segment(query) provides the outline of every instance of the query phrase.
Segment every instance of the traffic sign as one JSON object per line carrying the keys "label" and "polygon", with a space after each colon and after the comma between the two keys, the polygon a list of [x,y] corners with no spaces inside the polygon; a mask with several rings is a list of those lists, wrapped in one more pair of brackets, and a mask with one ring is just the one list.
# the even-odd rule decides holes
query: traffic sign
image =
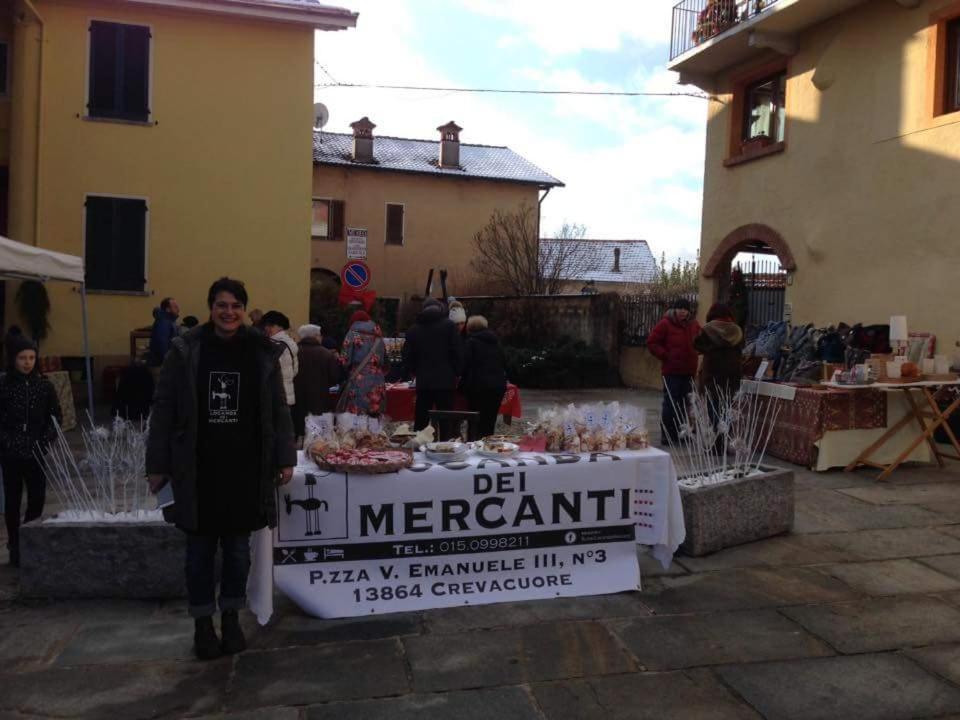
{"label": "traffic sign", "polygon": [[363,290],[369,285],[371,278],[371,273],[367,264],[360,260],[351,260],[341,269],[341,279],[345,286],[357,290]]}

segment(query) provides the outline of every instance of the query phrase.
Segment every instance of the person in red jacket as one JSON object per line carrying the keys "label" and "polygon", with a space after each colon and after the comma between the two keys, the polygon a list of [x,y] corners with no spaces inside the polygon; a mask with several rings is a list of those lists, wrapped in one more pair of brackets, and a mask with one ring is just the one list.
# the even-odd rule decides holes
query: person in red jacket
{"label": "person in red jacket", "polygon": [[687,397],[693,387],[693,379],[698,369],[698,355],[693,342],[702,329],[691,313],[691,305],[686,299],[680,298],[674,302],[663,318],[654,328],[647,339],[647,346],[651,353],[661,361],[663,380],[665,388],[661,419],[662,440],[663,444],[674,443],[678,440],[679,422],[676,410],[683,408]]}

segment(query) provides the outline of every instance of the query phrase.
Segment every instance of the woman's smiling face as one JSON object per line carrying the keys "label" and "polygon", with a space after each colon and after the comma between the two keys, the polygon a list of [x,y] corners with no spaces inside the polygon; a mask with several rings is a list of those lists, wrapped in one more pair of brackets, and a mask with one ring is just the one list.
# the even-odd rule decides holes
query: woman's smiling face
{"label": "woman's smiling face", "polygon": [[245,315],[245,307],[231,292],[221,291],[215,296],[211,312],[211,319],[217,334],[223,337],[230,337],[235,334],[244,323]]}

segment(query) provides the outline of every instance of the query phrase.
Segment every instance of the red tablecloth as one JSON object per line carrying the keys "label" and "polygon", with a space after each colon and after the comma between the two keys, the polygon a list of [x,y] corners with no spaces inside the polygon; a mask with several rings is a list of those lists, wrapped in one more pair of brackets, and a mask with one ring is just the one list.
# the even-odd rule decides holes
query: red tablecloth
{"label": "red tablecloth", "polygon": [[[416,394],[415,389],[402,384],[400,385],[388,385],[387,392],[387,403],[386,416],[395,421],[413,421],[415,416],[415,402]],[[519,390],[515,385],[509,384],[502,400],[500,410],[501,415],[520,419],[522,415],[522,408]],[[468,410],[467,398],[458,392],[456,397],[454,410]]]}
{"label": "red tablecloth", "polygon": [[827,431],[886,428],[887,424],[887,398],[885,393],[880,391],[858,392],[830,389],[798,388],[793,402],[764,396],[759,399],[761,403],[776,403],[780,405],[779,412],[767,451],[769,455],[803,466],[814,467],[817,463],[817,443]]}

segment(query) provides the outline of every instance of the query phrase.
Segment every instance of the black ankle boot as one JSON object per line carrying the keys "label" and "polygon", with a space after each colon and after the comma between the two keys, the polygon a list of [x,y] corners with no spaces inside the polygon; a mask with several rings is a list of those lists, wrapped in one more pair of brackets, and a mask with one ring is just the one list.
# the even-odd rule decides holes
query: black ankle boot
{"label": "black ankle boot", "polygon": [[220,648],[224,654],[233,654],[241,652],[246,649],[246,640],[240,625],[238,611],[234,610],[227,610],[222,613],[221,618],[221,632],[222,638]]}
{"label": "black ankle boot", "polygon": [[18,547],[9,547],[9,563],[11,567],[18,568],[20,567],[20,555]]}
{"label": "black ankle boot", "polygon": [[201,660],[213,660],[221,655],[220,643],[215,631],[212,617],[195,618],[194,652],[197,658]]}

